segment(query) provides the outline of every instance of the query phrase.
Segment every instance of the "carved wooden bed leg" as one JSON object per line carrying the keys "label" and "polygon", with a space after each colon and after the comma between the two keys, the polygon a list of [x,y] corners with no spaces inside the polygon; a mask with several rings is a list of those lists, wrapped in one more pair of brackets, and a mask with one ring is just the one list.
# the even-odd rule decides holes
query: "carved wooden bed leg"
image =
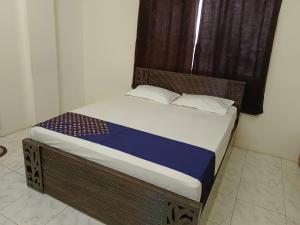
{"label": "carved wooden bed leg", "polygon": [[178,203],[174,203],[168,202],[168,210],[167,221],[167,225],[197,225],[199,219],[201,208],[186,207],[182,206]]}
{"label": "carved wooden bed leg", "polygon": [[41,153],[40,146],[36,145],[32,142],[28,141],[31,139],[27,139],[23,140],[23,150],[24,156],[25,170],[27,182],[28,187],[29,187],[39,192],[44,193],[43,179],[42,168]]}

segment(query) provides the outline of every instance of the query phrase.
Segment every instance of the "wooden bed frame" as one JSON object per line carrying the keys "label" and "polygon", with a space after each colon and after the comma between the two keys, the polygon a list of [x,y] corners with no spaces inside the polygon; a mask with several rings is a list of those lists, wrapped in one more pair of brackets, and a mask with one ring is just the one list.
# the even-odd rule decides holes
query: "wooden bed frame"
{"label": "wooden bed frame", "polygon": [[[108,225],[197,225],[203,210],[203,204],[199,202],[189,199],[122,173],[70,154],[31,139],[24,139],[23,146],[27,185],[35,190],[49,195]],[[203,94],[227,98],[235,101],[237,108],[240,109],[244,92],[245,83],[241,82],[184,74],[155,70],[144,68],[137,68],[133,82],[133,87],[146,84],[165,88],[180,93],[199,94]],[[214,199],[217,187],[222,175],[222,171],[229,154],[229,149],[223,161],[214,186],[204,210],[207,215]],[[200,218],[205,220],[205,214]],[[233,138],[234,133],[233,131],[231,141]]]}

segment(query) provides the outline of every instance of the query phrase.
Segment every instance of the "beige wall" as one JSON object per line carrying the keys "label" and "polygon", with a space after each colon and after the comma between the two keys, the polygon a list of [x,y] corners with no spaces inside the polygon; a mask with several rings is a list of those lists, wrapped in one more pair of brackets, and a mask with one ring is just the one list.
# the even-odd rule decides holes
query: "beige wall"
{"label": "beige wall", "polygon": [[299,27],[300,17],[300,1],[294,0],[285,0],[283,3],[274,45],[266,90],[265,101],[265,112],[262,116],[254,117],[243,115],[241,120],[236,144],[239,146],[270,154],[284,157],[289,159],[296,160],[300,151],[300,87],[300,74],[299,70],[300,62],[300,31]]}
{"label": "beige wall", "polygon": [[3,0],[0,4],[0,33],[1,31],[0,41],[0,136],[16,131],[34,124],[38,121],[42,121],[60,113],[60,96],[58,86],[58,73],[55,28],[54,5],[53,0],[13,0]]}
{"label": "beige wall", "polygon": [[22,0],[2,0],[0,8],[0,136],[14,131],[32,124],[34,111],[31,99],[32,97],[30,89],[30,80],[28,81],[28,72],[27,61],[28,57],[27,50],[26,34],[24,32],[25,28],[24,17],[24,7]]}
{"label": "beige wall", "polygon": [[84,45],[85,89],[85,94],[86,102],[89,103],[112,96],[124,93],[130,88],[133,70],[135,42],[137,25],[138,6],[139,0],[83,0],[83,23]]}
{"label": "beige wall", "polygon": [[[284,0],[278,27],[270,70],[266,93],[265,110],[265,114],[259,117],[251,117],[246,115],[242,115],[236,143],[239,146],[270,154],[284,157],[289,159],[296,160],[297,154],[300,153],[300,108],[298,87],[300,83],[299,68],[299,50],[300,30],[297,25],[300,20],[300,1],[296,0]],[[134,55],[134,46],[136,34],[136,29],[138,6],[138,0],[87,0],[83,2],[84,52],[85,64],[86,102],[91,102],[115,95],[124,93],[130,86],[132,74]]]}
{"label": "beige wall", "polygon": [[55,0],[55,9],[56,31],[58,66],[59,79],[60,97],[61,112],[66,112],[84,105],[85,98],[84,87],[83,47],[82,18],[82,0]]}
{"label": "beige wall", "polygon": [[55,27],[54,6],[54,0],[27,0],[28,31],[30,52],[31,68],[34,92],[35,112],[36,121],[39,122],[52,117],[60,113],[60,96],[58,78],[58,71]]}

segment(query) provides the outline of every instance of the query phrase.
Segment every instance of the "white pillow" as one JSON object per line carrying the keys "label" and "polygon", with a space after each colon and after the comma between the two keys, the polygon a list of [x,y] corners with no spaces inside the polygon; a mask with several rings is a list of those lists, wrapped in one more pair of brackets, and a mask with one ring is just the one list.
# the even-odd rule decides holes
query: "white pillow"
{"label": "white pillow", "polygon": [[174,92],[170,91],[169,90],[153,86],[146,85],[142,85],[128,92],[127,95],[143,98],[152,100],[163,104],[169,104],[179,97],[180,95]]}
{"label": "white pillow", "polygon": [[183,94],[182,96],[172,103],[176,105],[189,107],[199,109],[199,110],[211,112],[219,114],[224,115],[228,112],[228,110],[234,103],[234,101],[217,97],[212,96],[200,95],[195,95]]}

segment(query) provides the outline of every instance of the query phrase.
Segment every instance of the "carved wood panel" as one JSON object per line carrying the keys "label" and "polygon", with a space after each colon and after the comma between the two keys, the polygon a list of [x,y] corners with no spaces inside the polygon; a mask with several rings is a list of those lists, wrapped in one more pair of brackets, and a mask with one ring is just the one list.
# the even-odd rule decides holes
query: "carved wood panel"
{"label": "carved wood panel", "polygon": [[148,84],[149,78],[149,70],[147,69],[140,68],[136,70],[134,85],[134,87],[136,87],[140,85],[144,85]]}
{"label": "carved wood panel", "polygon": [[168,206],[167,225],[197,225],[199,213],[200,213],[199,210],[190,208],[186,208],[178,204],[170,203],[169,201]]}
{"label": "carved wood panel", "polygon": [[244,96],[245,84],[244,84],[240,82],[233,82],[233,81],[229,83],[229,86],[227,92],[227,98],[235,101],[235,107],[236,105],[238,109],[241,110],[242,106],[243,98]]}
{"label": "carved wood panel", "polygon": [[40,150],[39,146],[31,145],[23,141],[23,148],[24,158],[26,177],[27,181],[27,185],[37,191],[42,193],[44,192],[43,181],[42,171],[41,160]]}
{"label": "carved wood panel", "polygon": [[235,106],[239,109],[241,109],[244,93],[246,83],[237,81],[215,78],[205,76],[171,72],[169,71],[155,70],[147,68],[143,68],[137,67],[135,72],[134,81],[134,88],[139,85],[150,85],[168,89],[175,92],[180,93],[203,95],[208,95],[231,99],[231,100],[235,101]]}

